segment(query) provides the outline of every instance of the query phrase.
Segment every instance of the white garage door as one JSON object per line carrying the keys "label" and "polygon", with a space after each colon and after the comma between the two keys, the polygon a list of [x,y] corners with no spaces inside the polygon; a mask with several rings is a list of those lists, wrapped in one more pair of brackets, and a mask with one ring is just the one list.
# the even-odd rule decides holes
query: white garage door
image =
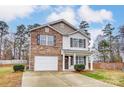
{"label": "white garage door", "polygon": [[54,70],[58,70],[58,57],[52,56],[35,56],[35,60],[34,69],[36,71],[47,71]]}

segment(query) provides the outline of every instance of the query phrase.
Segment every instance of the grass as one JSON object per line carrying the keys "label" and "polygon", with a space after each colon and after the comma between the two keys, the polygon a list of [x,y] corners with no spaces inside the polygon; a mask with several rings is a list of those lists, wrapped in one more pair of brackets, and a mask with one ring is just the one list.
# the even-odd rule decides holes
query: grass
{"label": "grass", "polygon": [[15,72],[17,73],[13,72],[13,71],[12,67],[0,67],[0,87],[20,87],[21,85],[22,76],[22,72]]}
{"label": "grass", "polygon": [[106,78],[102,75],[101,75],[94,73],[85,73],[86,76],[91,77],[95,79],[102,80]]}
{"label": "grass", "polygon": [[100,80],[107,83],[114,84],[115,85],[124,87],[124,72],[117,70],[108,70],[96,69],[93,71],[85,71],[80,73],[82,74],[95,79]]}

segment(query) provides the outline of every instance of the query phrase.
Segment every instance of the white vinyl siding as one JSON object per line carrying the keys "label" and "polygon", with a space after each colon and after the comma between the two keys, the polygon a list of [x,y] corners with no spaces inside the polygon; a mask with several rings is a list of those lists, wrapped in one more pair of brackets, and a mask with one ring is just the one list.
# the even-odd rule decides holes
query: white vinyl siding
{"label": "white vinyl siding", "polygon": [[79,47],[79,43],[78,39],[72,38],[72,47]]}
{"label": "white vinyl siding", "polygon": [[64,29],[64,23],[60,23],[60,28],[63,29]]}
{"label": "white vinyl siding", "polygon": [[[89,44],[88,46],[89,39],[85,37],[79,33],[75,33],[75,34],[68,36],[63,36],[63,42],[62,47],[63,49],[76,50],[88,50],[88,48]],[[72,46],[71,42],[72,44],[71,39],[73,39],[74,38],[79,39],[83,39],[79,41],[80,43],[80,47],[72,47]],[[81,46],[82,46],[82,47],[81,48]]]}

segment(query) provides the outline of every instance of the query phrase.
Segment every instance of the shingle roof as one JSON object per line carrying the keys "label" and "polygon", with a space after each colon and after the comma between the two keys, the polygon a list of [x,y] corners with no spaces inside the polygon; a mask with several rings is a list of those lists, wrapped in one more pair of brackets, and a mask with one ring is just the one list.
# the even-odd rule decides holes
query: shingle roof
{"label": "shingle roof", "polygon": [[[50,22],[46,24],[44,24],[38,27],[34,28],[29,31],[31,31],[41,28],[47,26],[55,30],[61,34],[64,35],[71,35],[75,33],[80,33],[86,37],[90,39],[90,36],[85,33],[80,31],[74,26],[65,20],[63,19],[59,19],[61,20],[55,20],[57,21]],[[63,22],[68,25],[76,31],[69,33],[68,33],[65,31],[60,31],[50,25],[58,23],[61,22]]]}
{"label": "shingle roof", "polygon": [[38,27],[31,29],[30,31],[40,28],[42,28],[42,27],[54,24],[61,22],[63,22],[71,27],[76,30],[77,30],[77,28],[65,20],[63,19],[59,19],[61,20],[55,20],[57,21],[50,22],[46,24],[44,24]]}

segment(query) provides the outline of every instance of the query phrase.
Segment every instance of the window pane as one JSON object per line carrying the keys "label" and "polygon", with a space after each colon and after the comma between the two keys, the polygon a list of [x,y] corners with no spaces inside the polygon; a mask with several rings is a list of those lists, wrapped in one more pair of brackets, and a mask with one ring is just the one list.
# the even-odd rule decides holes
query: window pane
{"label": "window pane", "polygon": [[85,64],[84,61],[84,57],[82,56],[76,56],[76,64]]}
{"label": "window pane", "polygon": [[69,56],[71,57],[71,65],[75,64],[73,62],[73,56]]}
{"label": "window pane", "polygon": [[72,41],[73,47],[79,47],[79,39],[72,38],[74,39],[72,39],[73,43]]}
{"label": "window pane", "polygon": [[42,45],[46,45],[46,36],[44,35],[40,35],[40,44]]}
{"label": "window pane", "polygon": [[83,47],[83,39],[79,39],[79,47]]}
{"label": "window pane", "polygon": [[54,36],[48,36],[48,45],[54,45]]}
{"label": "window pane", "polygon": [[78,64],[78,56],[76,56],[76,64]]}
{"label": "window pane", "polygon": [[80,61],[79,62],[80,64],[84,64],[84,57],[80,56],[79,59]]}
{"label": "window pane", "polygon": [[70,38],[70,46],[73,47],[85,48],[85,42],[86,44],[85,39],[82,39]]}

